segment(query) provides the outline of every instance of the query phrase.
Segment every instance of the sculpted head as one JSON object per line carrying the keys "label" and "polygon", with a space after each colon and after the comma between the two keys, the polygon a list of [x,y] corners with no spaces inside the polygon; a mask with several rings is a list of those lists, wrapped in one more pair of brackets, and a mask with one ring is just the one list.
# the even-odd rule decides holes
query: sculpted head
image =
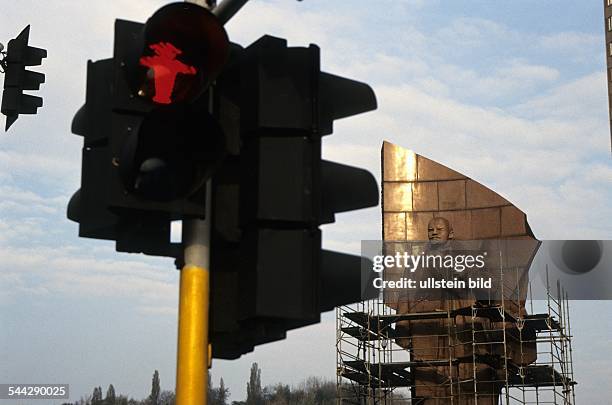
{"label": "sculpted head", "polygon": [[450,223],[446,218],[440,217],[436,217],[429,221],[428,226],[428,239],[431,241],[446,241],[454,239],[454,233],[452,227]]}

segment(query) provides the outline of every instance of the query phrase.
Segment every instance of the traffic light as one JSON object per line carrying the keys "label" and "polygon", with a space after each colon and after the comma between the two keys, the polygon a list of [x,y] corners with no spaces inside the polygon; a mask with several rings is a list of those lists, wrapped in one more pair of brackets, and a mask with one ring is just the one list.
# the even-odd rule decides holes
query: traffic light
{"label": "traffic light", "polygon": [[111,173],[110,204],[118,209],[161,212],[180,218],[190,215],[204,217],[205,183],[224,154],[224,137],[218,125],[208,112],[208,103],[204,93],[225,62],[229,43],[224,29],[209,11],[193,3],[173,3],[161,8],[144,25],[117,20],[115,30],[113,114],[110,147],[114,164]]}
{"label": "traffic light", "polygon": [[67,216],[79,223],[79,236],[115,240],[118,251],[180,257],[180,245],[170,243],[170,220],[205,216],[205,183],[224,154],[224,137],[219,126],[209,113],[207,89],[224,64],[229,44],[226,32],[209,11],[192,3],[173,3],[161,8],[144,24],[122,20],[115,20],[114,58],[88,63],[86,103],[73,120],[73,132],[84,137],[81,189],[71,198]]}
{"label": "traffic light", "polygon": [[376,109],[374,92],[365,84],[319,71],[319,47],[288,47],[284,39],[264,36],[246,49],[234,48],[230,62],[214,88],[217,116],[228,138],[229,156],[213,177],[213,233],[211,251],[212,285],[212,344],[214,357],[232,359],[252,350],[255,345],[285,338],[287,330],[319,322],[321,312],[371,296],[377,292],[361,290],[361,269],[369,267],[362,257],[322,250],[320,224],[335,222],[334,213],[378,205],[378,189],[374,177],[365,170],[321,160],[321,138],[332,132],[333,120]]}
{"label": "traffic light", "polygon": [[211,179],[211,338],[214,358],[237,358],[257,345],[285,338],[286,331],[318,322],[322,311],[363,299],[361,269],[369,267],[362,257],[322,250],[320,225],[334,222],[336,213],[377,205],[379,192],[374,178],[368,171],[321,160],[321,137],[332,133],[333,120],[376,109],[376,98],[367,84],[321,72],[318,46],[288,47],[284,39],[265,36],[245,49],[229,42],[222,26],[209,11],[188,2],[165,5],[144,24],[116,19],[114,58],[88,63],[86,102],[73,119],[73,132],[84,137],[81,189],[71,199],[67,216],[79,223],[79,236],[114,240],[118,251],[175,257],[180,268],[182,253],[180,244],[170,242],[170,221],[205,217],[206,182]]}
{"label": "traffic light", "polygon": [[27,66],[36,66],[42,64],[42,59],[47,57],[47,50],[28,46],[30,26],[28,24],[17,37],[9,41],[5,60],[3,62],[3,66],[5,71],[4,86],[1,108],[1,112],[7,117],[5,131],[15,122],[20,114],[36,114],[38,108],[43,105],[43,98],[23,93],[24,90],[39,90],[41,85],[45,80],[45,75],[37,72],[26,70]]}

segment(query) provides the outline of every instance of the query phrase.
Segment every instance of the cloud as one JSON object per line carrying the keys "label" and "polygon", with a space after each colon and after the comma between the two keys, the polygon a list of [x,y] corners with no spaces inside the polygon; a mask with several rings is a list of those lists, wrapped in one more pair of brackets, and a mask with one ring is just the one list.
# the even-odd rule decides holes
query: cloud
{"label": "cloud", "polygon": [[512,108],[513,112],[525,118],[547,118],[569,122],[578,122],[582,125],[589,120],[600,122],[608,116],[606,89],[606,76],[604,72],[597,71],[562,84],[550,89],[542,94],[538,95],[519,103]]}
{"label": "cloud", "polygon": [[559,52],[570,53],[574,54],[577,52],[579,53],[586,48],[601,47],[603,43],[603,38],[599,35],[589,34],[580,32],[565,31],[567,32],[559,32],[546,35],[540,37],[538,42],[541,47]]}
{"label": "cloud", "polygon": [[461,17],[450,20],[449,24],[439,29],[436,33],[436,39],[441,44],[446,44],[446,49],[452,48],[457,49],[478,47],[489,44],[496,41],[497,39],[502,38],[508,41],[513,39],[512,37],[516,38],[518,34],[508,29],[503,25],[487,19],[477,18]]}
{"label": "cloud", "polygon": [[[178,295],[178,274],[168,260],[147,258],[141,255],[128,258],[109,259],[107,255],[101,257],[93,255],[76,246],[58,247],[0,247],[0,255],[3,259],[0,269],[3,281],[0,290],[5,297],[22,294],[62,296],[66,299],[74,297],[87,297],[91,299],[127,300],[136,303],[136,309],[146,314],[170,314],[169,308],[175,308]],[[162,267],[161,262],[166,262],[166,266]]]}
{"label": "cloud", "polygon": [[[324,141],[325,156],[353,162],[377,173],[379,165],[379,145],[386,139],[420,153],[467,175],[495,190],[516,204],[527,213],[534,228],[540,237],[549,238],[595,237],[606,238],[610,231],[609,224],[591,225],[599,218],[612,216],[612,211],[606,203],[611,198],[610,177],[611,167],[607,159],[609,137],[608,122],[598,118],[600,109],[589,109],[589,104],[595,106],[597,99],[601,100],[601,89],[595,85],[601,77],[601,73],[594,73],[554,88],[550,92],[506,109],[465,104],[441,95],[431,95],[412,85],[377,87],[380,110],[357,118],[348,119],[337,125],[338,132]],[[588,100],[577,107],[579,112],[563,113],[574,101],[581,99]]]}
{"label": "cloud", "polygon": [[45,221],[41,218],[25,218],[5,220],[0,219],[0,242],[13,245],[22,244],[40,238],[46,234]]}
{"label": "cloud", "polygon": [[[396,43],[372,46],[372,41],[355,40],[349,34],[367,35],[360,24],[359,13],[337,15],[292,5],[263,2],[256,7],[249,3],[228,25],[232,39],[248,44],[265,32],[289,38],[290,45],[322,44],[324,58],[329,67],[336,66],[359,78],[373,77],[380,107],[378,111],[336,122],[336,134],[324,140],[324,155],[330,159],[367,168],[379,177],[379,147],[384,138],[448,165],[494,188],[513,201],[530,201],[527,190],[556,201],[561,209],[573,206],[567,193],[579,193],[579,184],[567,180],[573,176],[587,176],[597,189],[606,179],[609,167],[603,162],[591,171],[584,161],[608,141],[600,132],[608,124],[598,120],[590,107],[600,106],[602,73],[593,73],[562,86],[556,85],[562,76],[559,69],[533,62],[523,57],[501,59],[486,70],[444,55],[451,48],[485,48],[498,39],[517,45],[525,40],[525,34],[489,20],[474,18],[456,18],[429,37],[410,21],[399,30],[403,36]],[[8,149],[0,153],[0,162],[13,171],[2,190],[7,197],[1,204],[3,211],[19,217],[37,218],[33,212],[55,217],[58,224],[69,226],[63,217],[65,205],[72,191],[78,187],[80,139],[68,133],[59,134],[61,142],[41,142],[39,132],[30,131],[24,144],[11,139]],[[54,51],[59,55],[77,55],[75,49],[80,49],[77,58],[61,58],[49,66],[62,84],[69,84],[66,96],[57,86],[49,89],[56,98],[69,98],[84,91],[84,77],[78,80],[63,73],[75,69],[74,59],[83,64],[88,54],[93,58],[108,56],[112,39],[112,20],[116,14],[136,21],[154,10],[161,2],[147,2],[142,8],[121,0],[92,20],[84,18],[74,22],[74,27],[60,27],[67,30],[82,25],[89,26],[89,35],[74,39],[81,44],[59,42]],[[24,221],[7,219],[0,223],[5,235],[16,234],[38,236],[49,223],[38,219]],[[548,91],[503,108],[495,104],[503,98],[523,95],[547,85]],[[44,183],[46,190],[29,189],[30,180],[35,178]],[[354,242],[344,242],[334,236],[331,243],[353,247]],[[73,114],[62,107],[64,127]],[[61,184],[60,191],[48,197],[50,186]],[[539,43],[552,44],[554,39],[543,37]],[[535,216],[545,215],[544,207],[538,207]],[[409,13],[409,8],[399,7],[395,13]],[[48,151],[37,145],[52,144]],[[576,99],[589,100],[576,106]],[[84,5],[79,5],[85,15],[88,11]],[[255,17],[259,24],[248,24]],[[589,38],[573,41],[580,44]]]}
{"label": "cloud", "polygon": [[[248,2],[241,11],[229,21],[226,28],[232,41],[247,46],[265,34],[288,39],[289,46],[307,46],[311,43],[322,44],[327,44],[334,41],[334,33],[344,30],[358,29],[358,22],[349,14],[331,14],[312,11],[307,7],[297,7],[292,3],[261,2],[256,6]],[[248,23],[254,18],[257,20],[257,24]]]}
{"label": "cloud", "polygon": [[590,170],[586,173],[585,180],[589,183],[608,183],[612,181],[612,169],[609,165],[599,164],[595,164],[590,167]]}
{"label": "cloud", "polygon": [[[382,53],[377,53],[368,59],[361,59],[354,61],[345,72],[349,77],[364,78],[372,78],[379,83],[403,83],[414,80],[421,80],[420,78],[434,79],[430,76],[431,70],[430,64],[421,58],[407,57]],[[341,67],[333,66],[334,72]],[[343,69],[347,69],[346,65]]]}
{"label": "cloud", "polygon": [[46,198],[36,193],[15,187],[9,186],[0,186],[0,193],[5,197],[3,201],[0,201],[0,209],[4,212],[38,213],[41,214],[54,214],[65,202],[64,197],[52,197]]}
{"label": "cloud", "polygon": [[34,185],[44,181],[60,187],[68,183],[77,182],[80,174],[80,170],[74,170],[80,164],[80,152],[74,155],[69,157],[60,154],[46,153],[43,151],[25,150],[22,146],[17,148],[0,151],[0,169],[4,176],[1,180],[0,184],[5,183],[28,183]]}
{"label": "cloud", "polygon": [[173,304],[174,305],[164,306],[165,307],[159,306],[152,307],[148,306],[137,306],[136,309],[139,312],[146,315],[158,316],[173,317],[178,317],[178,292],[175,294],[177,298]]}

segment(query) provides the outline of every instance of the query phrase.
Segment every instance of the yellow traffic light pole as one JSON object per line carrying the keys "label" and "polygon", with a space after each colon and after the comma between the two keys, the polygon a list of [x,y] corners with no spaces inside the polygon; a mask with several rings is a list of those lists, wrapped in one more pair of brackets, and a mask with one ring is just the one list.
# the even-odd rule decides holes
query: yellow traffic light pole
{"label": "yellow traffic light pole", "polygon": [[[208,388],[208,369],[210,361],[210,355],[208,338],[209,330],[210,270],[209,266],[210,244],[211,184],[209,179],[206,186],[206,202],[205,219],[191,219],[183,221],[182,238],[184,249],[184,263],[180,277],[177,352],[176,392],[176,405],[206,405]],[[215,4],[214,0],[185,0],[206,8],[213,9]]]}
{"label": "yellow traffic light pole", "polygon": [[179,320],[178,335],[177,366],[176,403],[180,405],[201,405],[206,404],[207,388],[208,350],[209,271],[205,268],[191,265],[187,265],[181,270],[180,285]]}
{"label": "yellow traffic light pole", "polygon": [[184,266],[181,271],[180,283],[177,357],[176,392],[176,405],[206,405],[207,401],[208,381],[208,368],[210,360],[209,344],[208,340],[209,322],[210,275],[209,270],[210,242],[210,182],[208,180],[206,194],[206,219],[192,219],[183,221],[182,239],[184,247]]}
{"label": "yellow traffic light pole", "polygon": [[[184,248],[184,266],[181,271],[180,281],[177,356],[176,393],[176,405],[206,405],[208,388],[208,368],[210,363],[211,352],[208,339],[209,329],[210,271],[209,265],[210,249],[211,184],[209,179],[206,186],[206,208],[205,219],[191,219],[183,221],[182,240]],[[185,0],[213,10],[222,23],[226,22],[249,0],[225,0],[217,10],[215,0]]]}

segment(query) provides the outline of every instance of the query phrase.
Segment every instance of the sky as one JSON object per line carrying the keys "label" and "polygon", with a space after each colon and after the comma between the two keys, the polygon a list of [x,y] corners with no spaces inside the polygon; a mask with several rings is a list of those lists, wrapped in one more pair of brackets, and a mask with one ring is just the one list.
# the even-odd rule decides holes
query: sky
{"label": "sky", "polygon": [[[291,46],[319,45],[322,70],[371,84],[378,99],[378,110],[335,122],[333,135],[324,138],[323,155],[327,159],[367,168],[380,180],[380,148],[384,139],[449,166],[493,189],[527,213],[529,223],[538,239],[612,239],[612,169],[604,52],[603,6],[601,0],[515,0],[510,2],[413,0],[393,1],[251,0],[226,26],[231,41],[246,46],[266,34],[286,38]],[[78,238],[78,226],[65,218],[66,206],[71,194],[79,188],[82,139],[69,131],[72,117],[85,100],[86,61],[112,57],[114,18],[144,22],[164,1],[151,0],[75,1],[2,0],[0,39],[4,44],[31,23],[30,44],[48,49],[48,57],[38,69],[47,75],[41,91],[45,104],[37,116],[21,116],[7,134],[0,134],[0,371],[0,383],[69,383],[73,401],[92,392],[94,386],[113,384],[117,391],[140,399],[149,394],[152,372],[159,369],[162,389],[174,388],[178,290],[178,274],[170,259],[116,253],[112,242]],[[213,384],[222,376],[234,400],[244,399],[251,362],[260,364],[263,385],[279,382],[296,384],[312,374],[335,380],[335,320],[333,312],[324,315],[321,324],[290,332],[285,341],[265,345],[236,361],[213,361]],[[579,403],[606,403],[612,378],[612,306],[610,302],[573,302],[574,363]],[[325,248],[359,254],[360,240],[381,238],[379,207],[336,216],[336,223],[322,227]]]}

